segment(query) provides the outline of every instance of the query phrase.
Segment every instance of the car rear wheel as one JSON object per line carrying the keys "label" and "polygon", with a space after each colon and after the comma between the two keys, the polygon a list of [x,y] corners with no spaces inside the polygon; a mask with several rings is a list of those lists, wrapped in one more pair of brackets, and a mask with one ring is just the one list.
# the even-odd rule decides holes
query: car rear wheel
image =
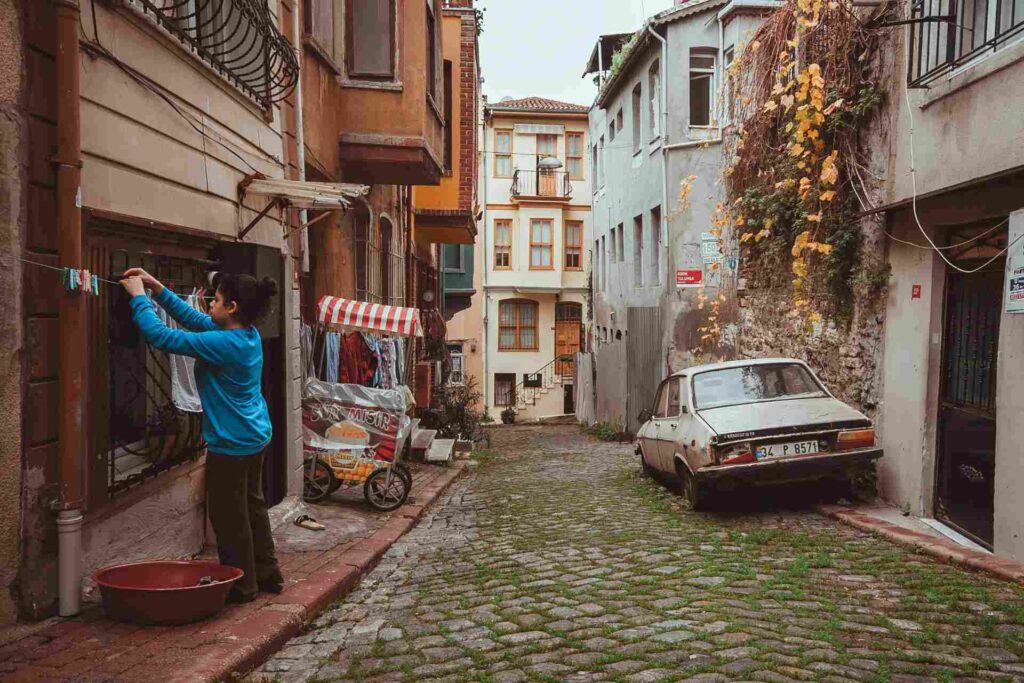
{"label": "car rear wheel", "polygon": [[644,455],[642,451],[640,453],[640,457],[642,472],[643,476],[650,478],[654,478],[655,474],[655,470],[648,464]]}
{"label": "car rear wheel", "polygon": [[698,482],[696,478],[684,464],[677,460],[676,467],[680,482],[680,493],[690,510],[697,511],[704,509],[706,505],[706,501],[707,497],[705,488]]}

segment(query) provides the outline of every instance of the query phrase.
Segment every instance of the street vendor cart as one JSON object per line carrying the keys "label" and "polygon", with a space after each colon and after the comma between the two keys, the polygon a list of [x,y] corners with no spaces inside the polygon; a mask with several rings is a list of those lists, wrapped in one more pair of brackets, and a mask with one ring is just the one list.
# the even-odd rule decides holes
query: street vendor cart
{"label": "street vendor cart", "polygon": [[406,502],[412,487],[411,470],[400,459],[411,430],[412,395],[406,385],[412,353],[412,344],[402,346],[405,357],[399,374],[384,388],[322,379],[313,373],[312,350],[330,348],[323,336],[332,333],[365,335],[353,341],[358,346],[363,338],[373,349],[393,338],[409,339],[424,336],[418,309],[383,305],[324,296],[317,305],[316,326],[312,333],[302,405],[304,465],[304,499],[312,503],[322,500],[341,487],[362,485],[366,502],[379,511],[392,511]]}

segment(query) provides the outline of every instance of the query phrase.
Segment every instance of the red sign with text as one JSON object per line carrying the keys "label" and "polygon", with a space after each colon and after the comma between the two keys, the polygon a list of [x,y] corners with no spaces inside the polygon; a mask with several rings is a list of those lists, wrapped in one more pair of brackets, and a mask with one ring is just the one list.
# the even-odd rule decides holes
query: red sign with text
{"label": "red sign with text", "polygon": [[678,288],[687,288],[698,287],[702,285],[703,271],[700,269],[687,270],[685,269],[676,270],[676,284]]}
{"label": "red sign with text", "polygon": [[912,287],[912,299],[920,299],[922,296],[922,285],[918,284],[914,284]]}

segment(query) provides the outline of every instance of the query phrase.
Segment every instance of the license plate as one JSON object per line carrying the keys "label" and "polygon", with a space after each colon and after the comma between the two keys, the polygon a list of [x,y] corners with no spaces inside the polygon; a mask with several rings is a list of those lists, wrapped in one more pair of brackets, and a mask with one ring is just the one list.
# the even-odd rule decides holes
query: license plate
{"label": "license plate", "polygon": [[820,451],[818,441],[814,440],[810,441],[805,441],[785,443],[768,444],[757,447],[755,454],[758,459],[816,454]]}

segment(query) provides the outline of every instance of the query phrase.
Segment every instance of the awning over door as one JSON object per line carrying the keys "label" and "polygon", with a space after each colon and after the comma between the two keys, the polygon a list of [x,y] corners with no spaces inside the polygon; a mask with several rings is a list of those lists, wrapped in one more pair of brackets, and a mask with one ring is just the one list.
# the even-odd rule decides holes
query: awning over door
{"label": "awning over door", "polygon": [[318,303],[317,318],[320,323],[330,326],[342,327],[347,329],[391,335],[423,337],[424,333],[420,320],[420,309],[368,303],[329,296],[323,296]]}
{"label": "awning over door", "polygon": [[255,179],[243,184],[240,189],[245,194],[255,194],[276,198],[292,208],[317,210],[344,209],[350,207],[352,200],[368,195],[369,187],[365,185],[342,183],[327,183],[272,179]]}

